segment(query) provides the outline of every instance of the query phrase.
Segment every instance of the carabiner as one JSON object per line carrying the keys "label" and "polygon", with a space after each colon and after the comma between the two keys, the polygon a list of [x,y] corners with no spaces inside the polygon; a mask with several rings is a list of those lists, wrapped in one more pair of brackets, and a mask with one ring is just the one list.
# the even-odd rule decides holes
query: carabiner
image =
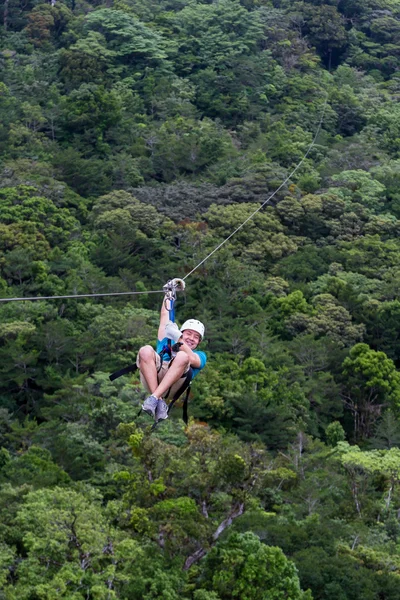
{"label": "carabiner", "polygon": [[170,320],[174,323],[175,319],[174,305],[176,298],[176,292],[185,290],[185,282],[181,279],[175,278],[169,281],[163,286],[163,290],[165,294],[164,305],[170,316]]}

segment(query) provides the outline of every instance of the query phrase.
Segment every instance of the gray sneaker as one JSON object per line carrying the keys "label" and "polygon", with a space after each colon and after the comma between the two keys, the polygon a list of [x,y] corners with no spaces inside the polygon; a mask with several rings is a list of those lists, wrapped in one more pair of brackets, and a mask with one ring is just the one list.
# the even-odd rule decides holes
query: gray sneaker
{"label": "gray sneaker", "polygon": [[163,399],[159,399],[157,405],[155,413],[155,419],[157,423],[160,420],[167,419],[168,417],[168,406],[164,400]]}
{"label": "gray sneaker", "polygon": [[147,397],[143,403],[142,406],[142,410],[154,418],[155,418],[156,409],[159,401],[155,396],[151,395],[152,396]]}

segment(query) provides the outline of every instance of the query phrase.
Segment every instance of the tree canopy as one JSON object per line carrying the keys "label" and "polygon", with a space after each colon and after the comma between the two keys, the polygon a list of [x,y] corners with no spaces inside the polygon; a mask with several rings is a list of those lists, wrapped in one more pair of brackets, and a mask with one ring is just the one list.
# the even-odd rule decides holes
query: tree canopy
{"label": "tree canopy", "polygon": [[[0,0],[0,597],[9,600],[229,600],[398,600],[400,580],[400,371],[400,111],[399,106],[400,0],[95,0]],[[179,406],[152,434],[147,416],[137,414],[145,395],[136,372],[110,383],[109,373],[134,363],[140,346],[155,343],[162,294],[156,293],[169,278],[189,275],[176,304],[178,324],[193,316],[205,322],[206,335],[201,347],[208,353],[207,367],[193,383],[187,428],[181,423]],[[23,297],[40,297],[36,302],[13,301]],[[95,296],[115,292],[129,295]]]}

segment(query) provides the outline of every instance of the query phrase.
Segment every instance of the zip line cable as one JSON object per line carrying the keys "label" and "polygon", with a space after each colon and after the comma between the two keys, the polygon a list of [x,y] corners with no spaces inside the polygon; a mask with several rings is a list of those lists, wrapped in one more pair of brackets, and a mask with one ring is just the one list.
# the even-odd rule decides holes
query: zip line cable
{"label": "zip line cable", "polygon": [[[326,96],[321,116],[313,139],[310,145],[304,155],[296,166],[276,190],[255,210],[224,240],[218,245],[200,262],[186,275],[181,279],[185,280],[193,273],[224,245],[258,213],[263,207],[267,205],[270,201],[284,186],[296,172],[300,167],[308,155],[315,144],[323,123],[328,100],[328,94],[326,91]],[[49,300],[58,299],[77,298],[96,297],[113,296],[134,295],[145,294],[164,293],[164,290],[154,290],[152,291],[120,292],[68,295],[42,296],[20,298],[16,297],[12,298],[0,298],[0,302],[26,301]]]}
{"label": "zip line cable", "polygon": [[0,302],[23,301],[47,300],[52,299],[82,298],[89,297],[119,296],[126,295],[150,294],[159,293],[164,293],[164,290],[155,290],[151,291],[140,291],[124,292],[102,293],[87,294],[69,295],[47,296],[26,297],[14,298],[0,298]]}
{"label": "zip line cable", "polygon": [[328,98],[328,94],[327,92],[320,120],[314,137],[308,149],[300,161],[282,183],[255,211],[240,225],[223,241],[199,263],[182,279],[185,280],[204,263],[228,241],[270,201],[282,188],[290,179],[299,168],[304,161],[315,144],[321,128],[325,114]]}

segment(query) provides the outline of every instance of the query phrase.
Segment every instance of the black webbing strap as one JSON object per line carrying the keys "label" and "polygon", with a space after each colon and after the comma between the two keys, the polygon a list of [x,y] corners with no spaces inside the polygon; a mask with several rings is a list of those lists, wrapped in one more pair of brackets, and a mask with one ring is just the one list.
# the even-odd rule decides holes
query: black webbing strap
{"label": "black webbing strap", "polygon": [[188,423],[188,399],[190,392],[190,383],[189,386],[187,388],[185,396],[183,401],[183,405],[182,410],[183,408],[182,414],[182,418],[185,424],[187,425]]}
{"label": "black webbing strap", "polygon": [[109,376],[110,381],[113,381],[118,378],[131,372],[133,372],[138,368],[136,364],[132,364],[117,371],[113,373]]}
{"label": "black webbing strap", "polygon": [[187,404],[188,398],[190,391],[190,387],[192,380],[193,374],[193,370],[191,366],[185,375],[185,379],[181,386],[174,395],[172,400],[168,406],[168,414],[175,403],[186,390],[186,394],[183,405],[183,414],[182,418],[187,425],[188,420],[187,409]]}
{"label": "black webbing strap", "polygon": [[[110,381],[113,381],[118,378],[124,375],[128,374],[137,370],[138,368],[135,362],[134,363],[117,371],[113,373],[109,376]],[[163,355],[166,354],[171,357],[171,347],[169,344],[168,346],[164,346],[159,354],[160,358],[160,370],[162,366],[163,359]]]}

